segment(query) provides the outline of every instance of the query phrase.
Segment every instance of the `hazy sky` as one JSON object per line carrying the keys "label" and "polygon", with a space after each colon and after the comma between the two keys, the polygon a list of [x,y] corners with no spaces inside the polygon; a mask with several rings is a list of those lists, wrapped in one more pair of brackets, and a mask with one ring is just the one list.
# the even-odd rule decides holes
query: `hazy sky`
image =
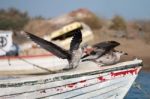
{"label": "hazy sky", "polygon": [[22,11],[27,11],[30,16],[42,16],[46,18],[48,18],[58,16],[76,9],[81,8],[86,8],[92,11],[98,15],[101,16],[108,18],[110,18],[115,15],[120,15],[127,19],[150,19],[150,0],[0,0],[0,9],[3,8],[7,8],[14,7]]}

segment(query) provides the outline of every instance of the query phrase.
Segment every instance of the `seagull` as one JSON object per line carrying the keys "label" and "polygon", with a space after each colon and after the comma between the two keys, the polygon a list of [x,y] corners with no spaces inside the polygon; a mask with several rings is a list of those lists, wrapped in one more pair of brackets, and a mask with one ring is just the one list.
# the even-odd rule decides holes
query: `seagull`
{"label": "seagull", "polygon": [[114,49],[116,47],[120,45],[121,44],[115,41],[103,41],[105,42],[101,42],[96,44],[92,46],[93,48],[94,49],[90,50],[91,52],[87,54],[82,57],[82,61],[93,61],[99,64],[104,65],[111,65],[116,63],[120,61],[120,57],[123,55],[127,55],[128,54],[122,51],[118,51]]}
{"label": "seagull", "polygon": [[68,50],[64,49],[53,43],[49,41],[43,39],[39,37],[32,34],[33,33],[25,32],[30,39],[39,45],[46,50],[50,52],[58,57],[62,59],[67,59],[69,64],[69,67],[64,69],[67,70],[72,69],[77,67],[79,63],[82,56],[82,50],[83,50],[80,46],[81,41],[82,43],[82,34],[80,29],[77,29],[71,32],[75,33],[73,35],[73,37],[70,44],[70,49]]}
{"label": "seagull", "polygon": [[119,62],[122,55],[128,55],[126,52],[114,50],[111,50],[111,51],[101,57],[97,59],[96,58],[96,62],[102,65],[111,65],[116,63]]}
{"label": "seagull", "polygon": [[86,54],[82,57],[82,61],[90,60],[94,60],[99,58],[112,50],[115,50],[113,49],[121,44],[115,41],[105,41],[103,42],[98,43],[94,45],[93,45],[91,49],[93,50],[89,50],[91,51],[86,53],[88,54]]}

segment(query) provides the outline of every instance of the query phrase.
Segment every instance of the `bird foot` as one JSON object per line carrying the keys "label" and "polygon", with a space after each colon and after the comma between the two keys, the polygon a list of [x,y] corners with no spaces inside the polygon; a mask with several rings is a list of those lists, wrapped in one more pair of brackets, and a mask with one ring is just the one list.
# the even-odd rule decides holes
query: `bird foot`
{"label": "bird foot", "polygon": [[63,70],[65,71],[73,69],[71,68],[64,68]]}
{"label": "bird foot", "polygon": [[73,67],[70,67],[62,69],[64,70],[67,71],[65,70],[69,70],[73,69]]}
{"label": "bird foot", "polygon": [[69,70],[77,68],[79,66],[72,67],[74,66],[71,66],[66,68],[62,69],[64,70]]}

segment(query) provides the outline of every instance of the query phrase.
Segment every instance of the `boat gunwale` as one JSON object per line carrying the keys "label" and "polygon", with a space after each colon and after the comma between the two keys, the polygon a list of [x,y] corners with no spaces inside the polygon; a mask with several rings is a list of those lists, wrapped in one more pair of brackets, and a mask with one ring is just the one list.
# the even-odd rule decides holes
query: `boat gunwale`
{"label": "boat gunwale", "polygon": [[29,55],[15,56],[0,56],[0,60],[12,59],[16,59],[25,58],[25,59],[32,58],[37,58],[48,57],[55,56],[51,53],[48,53],[48,54],[34,55]]}
{"label": "boat gunwale", "polygon": [[[93,75],[106,73],[116,71],[130,69],[138,67],[142,67],[142,63],[138,63],[136,64],[131,64],[119,67],[110,68],[102,70],[99,70],[87,72],[83,73],[77,74],[68,75],[58,76],[51,78],[36,80],[31,81],[17,82],[5,83],[1,84],[3,83],[0,84],[0,88],[5,88],[5,86],[10,87],[17,87],[13,85],[17,85],[17,84],[21,86],[24,85],[30,85],[45,84],[47,81],[47,83],[52,82],[64,80],[76,78],[85,76],[89,76]],[[8,80],[3,80],[6,81]]]}
{"label": "boat gunwale", "polygon": [[[12,95],[17,95],[27,93],[39,91],[44,90],[46,90],[59,87],[65,86],[66,84],[63,85],[54,87],[41,89],[29,91],[27,92],[16,93],[7,95],[1,95],[0,97],[6,97]],[[104,82],[102,81],[100,82],[94,83],[87,86],[77,88],[69,90],[64,92],[58,93],[51,95],[48,96],[55,96],[55,95],[68,92],[80,89],[91,86],[96,85]],[[121,77],[116,77],[118,78],[111,79],[108,81],[120,78],[123,78]],[[87,79],[90,80],[95,79],[97,78],[93,78],[91,79]],[[118,81],[121,82],[123,81]],[[40,97],[43,98],[45,97]],[[106,74],[106,76],[107,76],[107,75]],[[118,82],[117,81],[117,83],[118,83]],[[114,84],[115,84],[115,83],[114,82]],[[47,97],[47,96],[46,95],[46,97]]]}

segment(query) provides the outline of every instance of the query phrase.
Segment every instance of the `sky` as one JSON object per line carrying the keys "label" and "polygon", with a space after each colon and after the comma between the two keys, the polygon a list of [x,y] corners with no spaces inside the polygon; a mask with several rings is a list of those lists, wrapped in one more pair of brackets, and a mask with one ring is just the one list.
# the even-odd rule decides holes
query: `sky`
{"label": "sky", "polygon": [[128,20],[137,19],[150,19],[150,0],[0,0],[0,9],[6,9],[12,7],[16,8],[22,11],[27,11],[30,17],[31,16],[33,17],[38,16],[42,16],[45,18],[51,18],[62,15],[64,14],[80,8],[86,8],[98,15],[106,18],[111,18],[115,15],[120,15],[124,17],[124,18]]}

